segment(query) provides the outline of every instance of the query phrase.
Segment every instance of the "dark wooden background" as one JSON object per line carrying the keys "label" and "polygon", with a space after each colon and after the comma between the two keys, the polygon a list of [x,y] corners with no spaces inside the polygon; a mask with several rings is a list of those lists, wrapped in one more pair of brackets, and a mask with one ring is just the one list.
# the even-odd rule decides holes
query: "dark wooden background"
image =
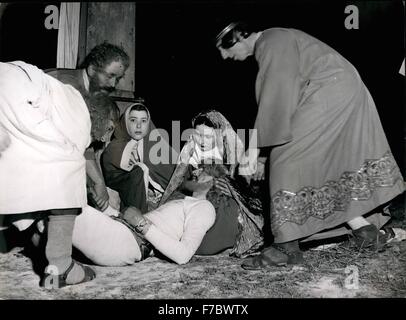
{"label": "dark wooden background", "polygon": [[[250,128],[253,124],[257,109],[254,92],[254,84],[257,68],[253,57],[244,63],[222,60],[213,43],[213,36],[230,19],[238,18],[248,21],[254,28],[261,29],[272,27],[288,27],[300,29],[318,38],[331,46],[343,55],[357,68],[375,101],[392,150],[405,175],[405,78],[398,73],[400,66],[405,54],[404,7],[401,0],[385,1],[323,1],[319,0],[283,1],[207,1],[163,1],[156,3],[141,1],[135,3],[126,3],[132,10],[123,10],[124,3],[87,4],[88,9],[87,19],[99,20],[105,27],[87,30],[86,42],[89,46],[100,40],[119,41],[127,46],[133,64],[122,86],[126,89],[134,88],[135,93],[145,99],[156,125],[171,130],[172,120],[180,120],[182,129],[189,127],[191,118],[199,111],[209,108],[216,108],[225,114],[236,128]],[[46,30],[44,26],[44,8],[50,3],[41,2],[37,3],[12,3],[6,11],[1,22],[0,41],[0,61],[23,60],[45,69],[56,67],[57,30]],[[347,15],[344,11],[347,5],[356,5],[359,10],[359,29],[347,30],[343,24]],[[125,26],[131,24],[131,18],[135,27],[127,31]],[[110,6],[111,10],[106,10],[104,6]],[[87,52],[92,48],[85,48]]]}

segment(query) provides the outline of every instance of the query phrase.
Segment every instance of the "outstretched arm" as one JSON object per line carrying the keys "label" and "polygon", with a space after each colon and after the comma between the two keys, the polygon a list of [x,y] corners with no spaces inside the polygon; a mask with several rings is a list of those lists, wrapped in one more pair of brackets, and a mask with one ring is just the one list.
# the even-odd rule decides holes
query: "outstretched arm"
{"label": "outstretched arm", "polygon": [[[177,264],[184,264],[188,262],[195,253],[202,241],[208,229],[214,224],[215,218],[215,210],[211,203],[205,200],[196,200],[195,204],[191,206],[183,206],[184,210],[176,221],[177,223],[181,223],[180,229],[183,229],[183,233],[180,236],[175,234],[169,234],[166,222],[165,216],[171,217],[172,214],[170,206],[166,207],[167,212],[159,211],[148,213],[160,216],[152,223],[134,208],[128,208],[124,214],[124,219],[131,224],[140,227],[138,231],[143,231],[144,237],[159,251]],[[174,211],[179,211],[179,207],[173,207]]]}
{"label": "outstretched arm", "polygon": [[101,211],[106,210],[109,204],[109,198],[102,173],[97,164],[95,159],[86,159],[86,173],[91,180],[94,184],[93,188],[92,196],[97,205]]}

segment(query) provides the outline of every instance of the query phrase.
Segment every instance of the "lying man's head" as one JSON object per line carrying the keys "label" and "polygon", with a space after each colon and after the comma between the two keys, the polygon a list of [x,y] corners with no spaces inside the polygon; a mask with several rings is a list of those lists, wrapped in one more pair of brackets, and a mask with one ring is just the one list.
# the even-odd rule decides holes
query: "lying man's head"
{"label": "lying man's head", "polygon": [[112,135],[116,126],[118,122],[119,116],[119,109],[117,105],[110,97],[100,91],[85,98],[86,103],[88,107],[91,119],[91,136],[93,142],[99,141],[105,143],[109,143]]}

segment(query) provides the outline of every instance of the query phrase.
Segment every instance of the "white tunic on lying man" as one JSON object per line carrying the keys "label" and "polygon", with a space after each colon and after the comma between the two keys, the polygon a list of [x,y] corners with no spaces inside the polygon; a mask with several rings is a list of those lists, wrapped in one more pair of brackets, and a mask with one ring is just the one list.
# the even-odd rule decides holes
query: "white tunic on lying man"
{"label": "white tunic on lying man", "polygon": [[[153,223],[145,235],[145,239],[157,250],[173,261],[179,264],[185,264],[191,259],[200,245],[205,234],[214,223],[216,214],[213,206],[209,201],[190,197],[183,199],[173,200],[144,215],[144,217]],[[73,234],[73,245],[96,264],[106,266],[117,266],[128,265],[141,260],[141,251],[132,231],[124,224],[102,213],[87,205],[83,210],[82,214],[76,218]]]}

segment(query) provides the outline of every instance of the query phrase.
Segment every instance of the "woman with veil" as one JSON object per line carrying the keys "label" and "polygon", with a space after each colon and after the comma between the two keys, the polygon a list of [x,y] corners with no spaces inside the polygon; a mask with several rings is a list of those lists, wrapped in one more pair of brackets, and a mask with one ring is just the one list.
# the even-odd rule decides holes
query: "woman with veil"
{"label": "woman with veil", "polygon": [[98,265],[111,266],[129,265],[147,258],[151,255],[151,250],[158,251],[175,263],[182,264],[189,262],[194,254],[203,255],[215,254],[232,247],[231,254],[237,257],[245,257],[259,250],[263,244],[263,222],[261,202],[242,177],[234,177],[234,173],[241,160],[244,152],[243,145],[228,121],[218,111],[209,111],[199,114],[193,121],[194,133],[182,149],[177,165],[162,196],[158,207],[145,214],[138,208],[131,205],[123,209],[118,218],[107,216],[88,206],[84,208],[80,217],[76,220],[73,236],[73,243],[85,256]]}
{"label": "woman with veil", "polygon": [[177,166],[161,199],[160,206],[173,199],[178,199],[181,191],[181,197],[190,196],[200,196],[201,181],[211,184],[211,189],[203,196],[212,203],[216,210],[216,217],[214,225],[208,230],[196,254],[205,255],[215,254],[232,247],[230,255],[238,257],[245,257],[259,250],[264,245],[262,205],[259,198],[248,185],[245,179],[235,175],[236,168],[241,161],[244,154],[244,147],[242,142],[227,119],[219,112],[215,110],[210,110],[199,114],[191,121],[194,131],[180,153]]}

